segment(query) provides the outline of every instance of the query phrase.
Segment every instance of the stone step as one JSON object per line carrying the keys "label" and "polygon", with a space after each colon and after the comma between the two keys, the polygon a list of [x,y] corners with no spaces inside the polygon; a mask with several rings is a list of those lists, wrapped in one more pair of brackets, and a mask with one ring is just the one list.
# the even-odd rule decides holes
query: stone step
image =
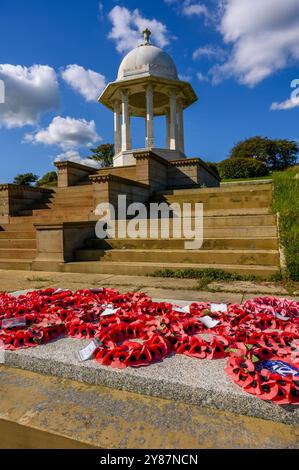
{"label": "stone step", "polygon": [[29,249],[9,248],[0,248],[0,259],[3,260],[15,259],[22,260],[30,259],[31,260],[35,258],[36,256],[36,250],[34,249]]}
{"label": "stone step", "polygon": [[229,227],[252,226],[266,226],[277,225],[277,219],[276,215],[268,214],[263,215],[255,215],[231,216],[218,216],[204,217],[204,227],[208,228]]}
{"label": "stone step", "polygon": [[11,270],[30,271],[31,269],[31,261],[21,261],[18,259],[1,259],[0,257],[0,269],[5,270]]}
{"label": "stone step", "polygon": [[[155,240],[147,238],[149,239],[108,239],[110,240],[90,239],[85,242],[85,248],[92,249],[98,249],[107,250],[111,249],[128,250],[134,249],[151,250],[161,249],[184,250],[186,239],[163,239]],[[202,248],[207,250],[220,249],[256,250],[278,250],[278,241],[276,237],[272,238],[205,238],[204,243]]]}
{"label": "stone step", "polygon": [[[0,227],[5,231],[23,231],[27,233],[28,232],[35,232],[34,228],[33,223],[29,217],[26,217],[26,222],[20,218],[22,220],[15,220],[11,223],[7,224],[2,224]],[[1,230],[0,233],[2,233]]]}
{"label": "stone step", "polygon": [[[45,210],[45,208],[39,209],[33,208],[35,209],[28,210],[30,209],[23,210],[18,212],[18,216],[21,217],[30,217],[32,216],[34,211],[37,210]],[[50,208],[46,209],[49,210],[50,210]]]}
{"label": "stone step", "polygon": [[[254,238],[259,237],[266,238],[277,237],[277,228],[275,225],[265,226],[242,226],[220,227],[206,227],[204,219],[203,232],[204,238]],[[183,234],[184,227],[182,221],[177,230],[175,225],[172,224],[172,220],[169,221],[169,229],[168,231],[166,221],[162,219],[157,221],[157,225],[155,226],[152,221],[146,220],[146,225],[143,227],[141,222],[138,228],[138,234],[139,238],[152,238],[150,230],[152,226],[154,230],[157,226],[157,239],[166,238],[178,238],[177,231],[181,226],[181,234]],[[125,221],[120,223],[120,225],[116,224],[116,229],[115,238],[130,238],[124,234],[129,222]],[[193,223],[191,225],[192,231],[194,228]]]}
{"label": "stone step", "polygon": [[93,213],[94,209],[95,208],[89,207],[82,207],[80,206],[76,208],[73,207],[75,206],[67,206],[69,207],[64,207],[58,208],[54,207],[50,209],[46,210],[34,210],[33,213],[33,217],[47,216],[55,219],[57,215],[58,217],[61,216],[68,215],[68,216],[80,214],[82,215],[83,213],[87,215]]}
{"label": "stone step", "polygon": [[[204,227],[209,228],[245,226],[266,226],[268,227],[272,225],[276,226],[277,220],[275,215],[269,214],[267,210],[260,210],[261,213],[257,214],[255,209],[253,214],[248,214],[248,209],[243,215],[239,210],[237,214],[233,214],[225,215],[225,209],[220,211],[216,211],[216,214],[211,214],[211,212],[204,212]],[[6,230],[19,230],[20,226],[27,231],[34,230],[33,223],[48,221],[52,218],[51,211],[42,216],[39,214],[33,218],[33,216],[21,217],[22,216],[11,217],[11,224],[1,224],[0,227],[2,227]],[[91,220],[98,221],[99,217],[94,214],[82,214],[82,210],[77,210],[79,211],[63,213],[58,217],[58,222],[62,219],[66,221],[80,221]]]}
{"label": "stone step", "polygon": [[11,216],[10,219],[9,224],[1,224],[4,225],[15,226],[21,223],[24,227],[24,225],[27,226],[32,225],[32,216]]}
{"label": "stone step", "polygon": [[164,202],[166,202],[170,205],[175,203],[180,205],[181,210],[184,210],[183,204],[189,204],[202,203],[204,211],[220,210],[224,209],[244,209],[265,208],[269,208],[271,205],[271,200],[267,198],[242,198],[244,199],[238,198],[233,199],[229,198],[220,198],[208,200],[200,199],[196,199],[192,200],[188,198],[184,199],[171,199],[167,198]]}
{"label": "stone step", "polygon": [[267,204],[263,207],[241,208],[239,207],[231,208],[209,209],[208,209],[204,207],[204,216],[208,217],[221,216],[238,216],[261,215],[269,215],[271,211],[270,210],[270,204]]}
{"label": "stone step", "polygon": [[245,275],[254,275],[267,278],[280,272],[279,268],[275,266],[251,265],[214,264],[200,264],[160,262],[159,263],[143,262],[129,263],[131,262],[108,262],[102,261],[100,262],[78,262],[66,263],[63,267],[64,272],[75,273],[111,274],[120,275],[146,275],[155,273],[157,270],[170,269],[175,271],[185,269],[218,269],[223,271]]}
{"label": "stone step", "polygon": [[57,198],[52,202],[51,207],[57,207],[55,206],[62,207],[66,206],[71,207],[77,206],[88,207],[96,205],[93,202],[93,197],[83,198],[71,198],[69,197],[64,199],[59,199]]}
{"label": "stone step", "polygon": [[34,231],[24,231],[20,230],[20,226],[18,224],[18,229],[16,230],[11,230],[9,226],[8,225],[8,230],[0,231],[0,240],[5,240],[10,239],[14,240],[19,239],[24,239],[29,240],[27,239],[35,240],[36,238],[36,232]]}
{"label": "stone step", "polygon": [[180,188],[164,189],[156,191],[154,194],[157,195],[187,195],[202,194],[211,195],[228,194],[255,193],[267,191],[272,193],[272,183],[264,183],[259,185],[246,185],[242,184],[236,185],[229,185],[225,184],[218,187],[202,187]]}
{"label": "stone step", "polygon": [[221,182],[220,184],[221,188],[225,187],[224,188],[232,186],[238,187],[239,186],[243,187],[250,186],[254,187],[261,186],[266,186],[266,185],[270,186],[274,183],[273,182],[272,178],[263,178],[265,179],[255,180],[238,180],[226,182]]}
{"label": "stone step", "polygon": [[270,179],[269,182],[261,181],[263,182],[251,182],[229,183],[221,184],[221,186],[216,188],[199,188],[173,189],[158,191],[155,193],[158,195],[179,195],[185,194],[190,195],[198,193],[205,194],[235,193],[249,192],[254,191],[272,191],[272,182]]}
{"label": "stone step", "polygon": [[73,186],[65,188],[57,188],[53,196],[56,198],[65,197],[69,197],[70,195],[73,197],[83,197],[89,195],[93,193],[93,186],[91,185],[83,185],[81,186]]}
{"label": "stone step", "polygon": [[0,249],[11,249],[15,248],[20,249],[36,249],[36,242],[35,238],[33,239],[16,239],[12,238],[2,239],[0,237]]}
{"label": "stone step", "polygon": [[214,264],[229,264],[252,265],[279,266],[279,253],[275,250],[196,250],[164,250],[160,249],[154,250],[121,250],[115,249],[111,250],[89,249],[81,249],[76,251],[76,261],[96,261],[119,262],[129,262],[133,263],[146,261],[153,263],[157,263],[161,262],[168,263],[205,264],[205,263]]}

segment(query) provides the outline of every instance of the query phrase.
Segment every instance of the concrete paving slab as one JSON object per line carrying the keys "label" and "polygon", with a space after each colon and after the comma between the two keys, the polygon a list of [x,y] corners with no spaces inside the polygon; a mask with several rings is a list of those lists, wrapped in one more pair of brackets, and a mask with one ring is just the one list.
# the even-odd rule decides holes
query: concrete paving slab
{"label": "concrete paving slab", "polygon": [[288,296],[288,291],[282,286],[276,285],[273,283],[263,283],[262,286],[258,283],[245,281],[232,281],[228,282],[213,282],[208,285],[209,289],[213,289],[218,290],[224,292],[245,292],[250,294],[252,293],[254,294],[262,292],[264,296],[265,295],[283,295]]}
{"label": "concrete paving slab", "polygon": [[217,293],[206,291],[195,291],[167,289],[147,288],[141,289],[151,297],[154,298],[180,300],[185,300],[191,302],[208,302],[210,301],[216,303],[242,303],[243,294],[239,293],[215,292]]}
{"label": "concrete paving slab", "polygon": [[[0,290],[11,292],[18,290],[33,288],[38,289],[51,286],[56,287],[63,285],[74,290],[104,285],[127,290],[151,288],[167,289],[181,292],[181,297],[183,291],[192,290],[199,292],[198,287],[198,281],[194,279],[155,278],[147,276],[129,276],[105,274],[60,273],[48,272],[0,270]],[[241,293],[248,295],[251,297],[257,295],[285,295],[291,297],[280,283],[258,282],[260,283],[238,281],[234,282],[224,282],[210,283],[207,290],[212,289],[218,290],[222,292]],[[297,299],[299,294],[294,294]]]}

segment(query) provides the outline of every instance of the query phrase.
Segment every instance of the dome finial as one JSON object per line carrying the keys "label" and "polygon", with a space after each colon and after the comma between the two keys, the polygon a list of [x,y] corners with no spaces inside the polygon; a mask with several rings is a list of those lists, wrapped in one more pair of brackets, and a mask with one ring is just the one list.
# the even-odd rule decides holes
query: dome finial
{"label": "dome finial", "polygon": [[150,37],[152,33],[151,32],[147,27],[143,32],[144,40],[144,45],[149,45],[150,43]]}

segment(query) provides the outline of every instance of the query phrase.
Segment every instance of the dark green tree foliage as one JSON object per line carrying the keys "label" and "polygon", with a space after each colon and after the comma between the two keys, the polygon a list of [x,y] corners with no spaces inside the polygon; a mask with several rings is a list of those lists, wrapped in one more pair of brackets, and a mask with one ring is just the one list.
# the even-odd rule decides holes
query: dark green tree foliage
{"label": "dark green tree foliage", "polygon": [[269,172],[266,166],[263,162],[256,160],[252,158],[230,158],[218,164],[218,168],[221,178],[226,179],[250,178],[266,176]]}
{"label": "dark green tree foliage", "polygon": [[36,186],[41,187],[56,187],[57,185],[57,174],[55,171],[51,171],[47,173],[42,177],[42,178],[37,181]]}
{"label": "dark green tree foliage", "polygon": [[102,167],[105,168],[113,166],[114,146],[113,144],[107,143],[108,144],[103,144],[93,149],[91,149],[92,154],[89,158],[93,160],[101,162]]}
{"label": "dark green tree foliage", "polygon": [[20,174],[15,177],[13,183],[17,185],[26,186],[31,186],[37,181],[39,177],[36,175],[32,173],[27,173],[25,174]]}
{"label": "dark green tree foliage", "polygon": [[282,170],[295,164],[296,163],[299,150],[299,146],[296,142],[283,139],[272,140],[265,137],[257,136],[240,142],[234,146],[230,154],[229,158],[252,158],[265,163],[269,171],[278,170]]}
{"label": "dark green tree foliage", "polygon": [[219,178],[220,176],[218,169],[217,164],[212,162],[206,162],[207,166],[215,173],[216,173],[216,174]]}
{"label": "dark green tree foliage", "polygon": [[275,140],[276,145],[276,149],[275,164],[276,165],[275,169],[283,169],[287,168],[296,164],[299,150],[298,142],[281,139],[279,140]]}

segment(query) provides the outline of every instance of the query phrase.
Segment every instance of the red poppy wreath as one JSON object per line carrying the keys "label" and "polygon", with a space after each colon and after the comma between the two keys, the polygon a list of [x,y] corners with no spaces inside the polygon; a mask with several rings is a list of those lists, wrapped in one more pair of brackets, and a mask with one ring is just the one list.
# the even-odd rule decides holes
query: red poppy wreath
{"label": "red poppy wreath", "polygon": [[47,289],[28,293],[17,298],[6,293],[0,294],[0,346],[7,350],[35,347],[48,342],[63,334],[75,338],[90,338],[96,340],[94,356],[101,365],[119,368],[147,366],[163,359],[171,354],[182,354],[200,359],[218,359],[227,357],[226,372],[231,379],[246,392],[265,400],[269,400],[277,404],[299,404],[299,302],[269,297],[257,298],[242,305],[233,304],[223,307],[208,303],[195,303],[184,309],[169,303],[156,303],[143,293],[120,294],[116,289],[100,289],[80,290],[74,293],[68,290],[56,289]]}

